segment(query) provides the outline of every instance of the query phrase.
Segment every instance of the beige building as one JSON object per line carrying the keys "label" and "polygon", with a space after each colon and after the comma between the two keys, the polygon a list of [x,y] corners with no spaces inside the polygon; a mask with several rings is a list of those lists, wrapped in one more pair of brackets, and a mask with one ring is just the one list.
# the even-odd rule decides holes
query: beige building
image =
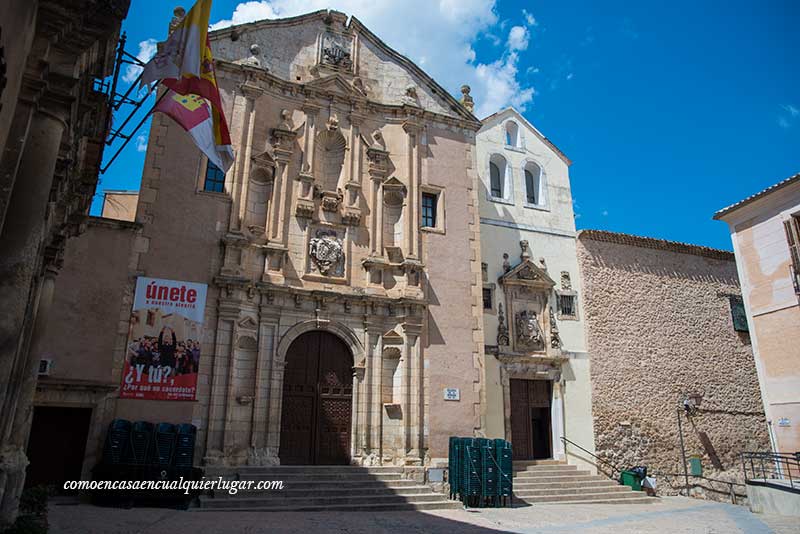
{"label": "beige building", "polygon": [[[682,446],[689,465],[692,456],[699,458],[706,478],[688,477],[692,494],[730,502],[730,485],[709,479],[743,482],[739,452],[765,449],[769,442],[747,322],[742,320],[741,294],[732,252],[644,237],[594,230],[583,230],[578,233],[578,255],[583,285],[583,310],[587,328],[588,351],[592,354],[592,400],[597,455],[623,469],[645,464],[657,476],[662,494],[675,493],[685,485]],[[743,488],[735,487],[736,494],[744,496]]]}
{"label": "beige building", "polygon": [[[217,76],[237,158],[227,175],[209,165],[185,132],[170,119],[157,113],[153,119],[134,223],[93,219],[79,245],[85,253],[71,255],[72,292],[86,292],[79,300],[61,299],[58,318],[51,323],[42,356],[52,360],[52,372],[40,381],[39,404],[77,403],[94,407],[83,470],[91,468],[111,418],[194,423],[198,428],[196,463],[221,466],[295,464],[432,465],[447,458],[448,437],[480,434],[484,374],[475,135],[482,125],[473,115],[467,87],[461,104],[406,58],[391,50],[357,20],[338,12],[322,11],[294,18],[256,22],[210,33]],[[208,284],[196,401],[185,402],[123,399],[107,390],[120,382],[130,325],[133,288],[138,275]],[[119,248],[99,283],[87,267],[113,241]],[[74,325],[75,317],[92,302],[96,310],[84,324]],[[74,382],[79,368],[90,384]]]}
{"label": "beige building", "polygon": [[29,462],[26,449],[30,427],[41,343],[67,241],[84,230],[82,223],[94,193],[105,140],[108,96],[98,90],[95,81],[111,75],[120,23],[127,13],[129,2],[21,0],[0,1],[0,311],[0,499],[0,530],[15,520]]}
{"label": "beige building", "polygon": [[483,301],[486,342],[486,431],[488,436],[509,439],[513,442],[515,460],[526,460],[548,458],[566,460],[562,437],[566,437],[590,451],[595,450],[592,423],[589,355],[586,350],[582,306],[582,294],[576,250],[576,236],[568,169],[571,162],[515,109],[509,108],[485,118],[476,139],[478,168],[483,268]]}
{"label": "beige building", "polygon": [[103,202],[101,210],[101,217],[104,218],[132,222],[136,220],[136,210],[138,202],[138,191],[126,191],[104,190]]}
{"label": "beige building", "polygon": [[762,396],[771,434],[772,451],[792,453],[800,450],[800,174],[797,174],[716,213],[713,218],[726,222],[730,230],[748,323],[750,324],[754,352]]}

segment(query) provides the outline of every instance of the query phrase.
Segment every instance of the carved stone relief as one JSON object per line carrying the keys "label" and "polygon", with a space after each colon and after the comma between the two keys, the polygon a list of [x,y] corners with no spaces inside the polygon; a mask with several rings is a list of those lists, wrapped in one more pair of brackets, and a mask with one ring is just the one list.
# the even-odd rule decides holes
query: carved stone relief
{"label": "carved stone relief", "polygon": [[518,350],[542,350],[544,346],[544,338],[537,314],[535,311],[525,309],[516,313],[515,317],[516,337],[516,345]]}
{"label": "carved stone relief", "polygon": [[322,37],[322,43],[321,64],[348,69],[352,69],[352,41],[348,37],[329,32]]}
{"label": "carved stone relief", "polygon": [[315,236],[309,242],[310,270],[318,272],[323,275],[340,277],[344,275],[344,261],[345,257],[343,243],[339,236],[337,231],[332,229],[321,229],[316,231]]}

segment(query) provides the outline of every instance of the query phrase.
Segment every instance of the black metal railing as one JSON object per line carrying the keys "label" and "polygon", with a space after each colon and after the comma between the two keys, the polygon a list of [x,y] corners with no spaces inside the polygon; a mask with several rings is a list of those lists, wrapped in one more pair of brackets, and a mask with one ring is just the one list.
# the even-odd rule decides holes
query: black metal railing
{"label": "black metal railing", "polygon": [[[661,479],[674,489],[688,492],[691,487],[700,487],[708,491],[720,494],[728,494],[733,504],[737,504],[737,499],[747,498],[745,493],[736,493],[735,487],[744,488],[746,485],[733,481],[712,478],[700,475],[693,475],[685,473],[671,473],[648,470],[648,475]],[[615,479],[619,478],[619,474],[624,470],[611,462],[599,457],[595,454],[563,436],[560,438],[564,444],[566,456],[568,443],[594,458],[599,463],[611,468],[610,478]],[[717,483],[725,485],[727,491],[718,489],[712,486],[705,486],[699,482],[688,482],[689,478],[712,483]],[[686,477],[687,481],[684,485],[679,482],[679,477]],[[796,475],[795,483],[800,482]]]}
{"label": "black metal railing", "polygon": [[598,462],[611,468],[611,473],[610,477],[614,479],[618,479],[618,475],[624,470],[611,462],[600,457],[595,454],[563,436],[561,436],[561,440],[564,444],[564,449],[565,457],[567,454],[567,443],[579,449],[592,457]]}
{"label": "black metal railing", "polygon": [[800,490],[800,452],[790,453],[768,452],[742,452],[741,457],[744,476],[747,483],[776,483],[794,489]]}

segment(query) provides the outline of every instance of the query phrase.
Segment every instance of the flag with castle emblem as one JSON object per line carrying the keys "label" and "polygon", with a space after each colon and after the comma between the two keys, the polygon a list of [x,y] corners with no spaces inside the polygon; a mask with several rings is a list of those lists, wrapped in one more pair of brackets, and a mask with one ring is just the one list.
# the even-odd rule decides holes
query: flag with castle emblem
{"label": "flag with castle emblem", "polygon": [[234,158],[229,139],[226,144],[221,144],[215,127],[214,110],[204,98],[195,94],[182,95],[168,89],[166,94],[162,97],[154,109],[168,115],[190,134],[195,143],[214,165],[226,172],[231,166]]}
{"label": "flag with castle emblem", "polygon": [[168,79],[179,79],[185,75],[200,76],[203,59],[203,52],[207,42],[208,29],[211,6],[211,0],[199,0],[170,34],[166,42],[159,46],[159,50],[155,55],[144,67],[140,83],[140,88],[157,80]]}

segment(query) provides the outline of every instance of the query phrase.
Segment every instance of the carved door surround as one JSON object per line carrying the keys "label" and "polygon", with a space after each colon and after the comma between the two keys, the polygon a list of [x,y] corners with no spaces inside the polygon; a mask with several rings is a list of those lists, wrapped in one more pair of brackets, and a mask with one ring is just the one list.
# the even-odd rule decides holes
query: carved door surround
{"label": "carved door surround", "polygon": [[555,284],[544,268],[535,264],[527,254],[523,254],[522,260],[517,266],[510,268],[497,280],[504,293],[506,314],[498,335],[498,354],[515,354],[554,358],[561,355],[557,326],[549,309],[556,304],[552,297]]}

